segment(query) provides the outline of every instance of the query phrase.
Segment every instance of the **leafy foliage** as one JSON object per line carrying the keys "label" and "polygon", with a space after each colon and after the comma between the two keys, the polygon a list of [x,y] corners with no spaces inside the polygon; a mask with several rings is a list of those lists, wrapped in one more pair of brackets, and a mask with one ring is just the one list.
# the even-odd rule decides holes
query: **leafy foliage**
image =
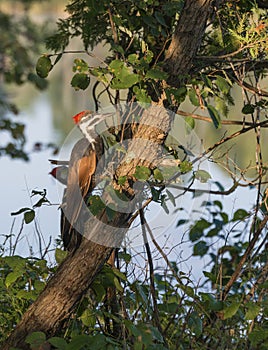
{"label": "leafy foliage", "polygon": [[3,340],[8,334],[13,327],[20,319],[23,314],[44,288],[47,280],[53,269],[49,269],[45,260],[41,260],[34,258],[24,258],[15,255],[11,256],[0,257],[0,294],[1,300],[0,323],[0,339]]}

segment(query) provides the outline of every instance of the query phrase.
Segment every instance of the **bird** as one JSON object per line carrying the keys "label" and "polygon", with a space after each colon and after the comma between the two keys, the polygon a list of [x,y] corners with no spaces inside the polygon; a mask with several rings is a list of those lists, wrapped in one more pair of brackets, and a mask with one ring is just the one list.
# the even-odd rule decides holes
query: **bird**
{"label": "bird", "polygon": [[[83,137],[77,141],[72,150],[68,164],[68,174],[66,184],[66,188],[64,191],[61,207],[61,233],[64,249],[70,252],[74,252],[80,245],[82,240],[82,234],[84,221],[85,215],[83,203],[94,188],[95,184],[94,177],[98,162],[102,156],[104,147],[102,138],[96,130],[96,126],[107,118],[107,114],[98,114],[88,110],[84,110],[71,118],[83,133]],[[58,175],[58,171],[63,170],[61,166],[53,169],[51,174],[59,181],[63,179]]]}
{"label": "bird", "polygon": [[82,237],[80,232],[82,228],[82,215],[81,211],[83,203],[88,193],[91,192],[94,186],[93,176],[96,170],[97,162],[96,153],[91,144],[84,136],[74,146],[70,156],[66,186],[63,196],[61,208],[61,235],[63,242],[64,249],[71,252],[77,249],[81,243]]}

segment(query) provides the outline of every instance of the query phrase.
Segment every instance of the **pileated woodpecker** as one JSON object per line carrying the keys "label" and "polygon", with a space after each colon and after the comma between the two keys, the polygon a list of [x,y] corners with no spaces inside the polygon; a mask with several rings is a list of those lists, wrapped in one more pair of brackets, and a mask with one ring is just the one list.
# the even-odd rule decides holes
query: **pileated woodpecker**
{"label": "pileated woodpecker", "polygon": [[[95,114],[87,110],[77,114],[73,118],[74,121],[83,133],[84,137],[75,144],[72,150],[69,162],[67,184],[64,194],[62,203],[61,228],[61,234],[64,246],[69,251],[73,251],[78,248],[81,242],[82,238],[81,232],[83,231],[83,215],[82,208],[83,202],[87,195],[91,193],[94,187],[94,182],[93,180],[97,165],[97,163],[103,153],[103,143],[102,139],[98,134],[95,128],[102,121],[107,117],[107,114]],[[57,170],[55,170],[56,179],[60,180],[57,176]]]}
{"label": "pileated woodpecker", "polygon": [[83,202],[86,196],[93,188],[93,183],[92,178],[95,172],[97,163],[96,154],[88,140],[85,138],[81,138],[75,145],[72,150],[69,162],[69,165],[67,181],[67,186],[64,193],[62,205],[61,226],[61,234],[65,250],[73,251],[79,247],[82,237],[78,230],[80,231],[79,222],[81,219],[81,210]]}

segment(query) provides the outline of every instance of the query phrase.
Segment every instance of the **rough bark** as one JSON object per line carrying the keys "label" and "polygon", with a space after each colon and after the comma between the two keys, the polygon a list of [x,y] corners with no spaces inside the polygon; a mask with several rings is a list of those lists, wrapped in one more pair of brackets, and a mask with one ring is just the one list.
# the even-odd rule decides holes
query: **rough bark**
{"label": "rough bark", "polygon": [[[22,319],[1,349],[7,350],[14,346],[23,349],[28,349],[25,338],[32,331],[43,331],[49,336],[53,336],[60,328],[64,320],[69,317],[75,306],[89,287],[94,278],[113,250],[112,243],[119,244],[127,230],[129,214],[119,212],[113,223],[113,234],[110,235],[110,225],[104,225],[99,221],[87,222],[85,230],[91,233],[87,236],[94,238],[99,235],[110,240],[106,245],[100,245],[89,240],[84,240],[78,250],[64,261],[50,280],[44,290],[24,315]],[[167,70],[173,78],[181,74],[188,74],[192,60],[200,44],[201,39],[204,33],[206,21],[212,9],[213,0],[186,0],[172,41],[167,54]],[[139,142],[130,145],[130,152],[135,152],[135,159],[131,162],[122,163],[117,172],[118,176],[134,174],[136,165],[151,165],[159,155],[158,145],[162,143],[169,129],[170,119],[167,113],[158,112],[153,108],[142,117],[143,124],[139,127],[135,138],[145,140],[145,148],[139,148]]]}
{"label": "rough bark", "polygon": [[168,83],[175,86],[180,80],[181,82],[189,72],[192,66],[192,62],[200,45],[206,26],[209,16],[213,10],[214,0],[186,0],[183,8],[170,45],[166,55],[166,69],[170,76]]}

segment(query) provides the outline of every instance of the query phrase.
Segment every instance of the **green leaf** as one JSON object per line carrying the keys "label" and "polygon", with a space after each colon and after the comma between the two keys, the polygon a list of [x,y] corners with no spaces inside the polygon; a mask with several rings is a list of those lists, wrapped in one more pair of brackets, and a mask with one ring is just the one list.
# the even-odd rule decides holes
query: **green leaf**
{"label": "green leaf", "polygon": [[115,277],[114,280],[114,284],[117,290],[122,293],[123,292],[123,288],[120,283],[117,277]]}
{"label": "green leaf", "polygon": [[218,206],[220,209],[221,211],[223,208],[222,202],[221,202],[217,200],[216,200],[212,203],[214,203],[214,205]]}
{"label": "green leaf", "polygon": [[169,210],[166,203],[166,198],[165,200],[166,196],[167,195],[162,195],[160,199],[161,201],[161,205],[164,210],[166,213],[167,214],[169,214]]}
{"label": "green leaf", "polygon": [[199,108],[200,104],[199,100],[194,89],[190,89],[188,94],[190,101],[194,106],[198,106]]}
{"label": "green leaf", "polygon": [[211,105],[207,105],[207,108],[210,116],[212,120],[215,127],[216,128],[220,128],[221,126],[221,119],[219,114],[217,110]]}
{"label": "green leaf", "polygon": [[50,58],[47,56],[41,56],[38,60],[36,64],[36,72],[38,76],[42,78],[46,78],[47,77],[49,72],[52,68],[52,64]]}
{"label": "green leaf", "polygon": [[90,337],[87,335],[78,335],[74,337],[73,337],[71,341],[67,346],[66,350],[81,350],[85,348],[89,343],[90,341]]}
{"label": "green leaf", "polygon": [[194,311],[189,315],[188,324],[191,329],[195,334],[198,338],[202,333],[203,327],[202,321],[197,312],[195,311]]}
{"label": "green leaf", "polygon": [[181,172],[182,173],[184,174],[190,172],[192,169],[192,163],[188,161],[184,160],[184,161],[180,163],[179,168]]}
{"label": "green leaf", "polygon": [[176,206],[176,201],[174,195],[167,189],[166,188],[166,192],[169,199],[173,205],[175,208]]}
{"label": "green leaf", "polygon": [[257,303],[251,302],[246,303],[247,311],[245,315],[245,319],[247,320],[251,320],[255,319],[258,315],[261,309],[260,305],[257,304]]}
{"label": "green leaf", "polygon": [[48,341],[51,345],[59,350],[65,350],[67,347],[67,343],[65,339],[58,337],[53,337],[49,339],[48,340]]}
{"label": "green leaf", "polygon": [[119,252],[118,255],[119,259],[121,259],[125,261],[127,263],[129,263],[131,261],[132,257],[130,254],[122,252]]}
{"label": "green leaf", "polygon": [[143,104],[150,104],[152,102],[151,98],[148,94],[146,90],[138,87],[139,86],[134,86],[133,89],[134,94],[135,94],[138,101]]}
{"label": "green leaf", "polygon": [[201,76],[203,80],[205,85],[211,89],[213,88],[213,85],[211,80],[207,75],[203,74],[201,74]]}
{"label": "green leaf", "polygon": [[55,253],[55,258],[57,263],[60,264],[65,260],[68,254],[68,252],[58,248],[56,248]]}
{"label": "green leaf", "polygon": [[88,202],[89,208],[92,214],[95,216],[97,215],[104,210],[105,206],[105,204],[102,200],[100,196],[96,195],[93,195],[89,197]]}
{"label": "green leaf", "polygon": [[71,86],[74,87],[75,90],[80,90],[78,89],[84,90],[88,87],[90,82],[90,78],[87,74],[83,73],[76,73],[73,77],[71,81]]}
{"label": "green leaf", "polygon": [[164,179],[162,172],[157,168],[155,170],[154,168],[153,175],[155,179],[156,180],[162,182]]}
{"label": "green leaf", "polygon": [[220,229],[218,228],[214,228],[210,230],[209,231],[206,235],[206,237],[214,237],[218,235],[220,231]]}
{"label": "green leaf", "polygon": [[88,72],[88,68],[89,68],[87,63],[82,59],[80,59],[76,58],[74,61],[73,72],[79,71],[77,72],[83,73]]}
{"label": "green leaf", "polygon": [[177,88],[169,88],[165,89],[166,95],[168,99],[169,102],[171,103],[175,102],[172,100],[175,99],[178,103],[182,103],[185,99],[187,95],[187,90],[186,86],[182,86],[182,87],[175,89]]}
{"label": "green leaf", "polygon": [[112,61],[111,61],[109,65],[110,70],[111,68],[112,73],[116,74],[123,68],[124,64],[124,62],[120,60],[116,59]]}
{"label": "green leaf", "polygon": [[16,256],[7,256],[4,258],[4,262],[10,267],[14,270],[21,270],[21,271],[25,270],[25,268],[27,260],[26,258],[23,258],[19,256],[14,255]]}
{"label": "green leaf", "polygon": [[206,243],[205,241],[200,241],[194,245],[193,251],[193,255],[196,256],[201,256],[201,257],[205,255],[207,252],[209,248]]}
{"label": "green leaf", "polygon": [[186,126],[186,130],[189,131],[193,130],[195,126],[195,122],[194,118],[190,117],[192,116],[187,116],[185,119]]}
{"label": "green leaf", "polygon": [[130,68],[125,66],[124,62],[123,62],[119,60],[113,60],[109,65],[110,70],[112,73],[114,77],[111,81],[111,85],[110,85],[112,89],[126,89],[131,87],[141,80],[139,75],[132,72]]}
{"label": "green leaf", "polygon": [[96,323],[96,319],[95,312],[92,310],[88,309],[84,310],[84,311],[80,317],[80,319],[85,326],[88,327],[94,327]]}
{"label": "green leaf", "polygon": [[127,89],[131,87],[140,81],[140,78],[138,74],[134,74],[128,73],[127,75],[125,74],[121,74],[118,76],[112,79],[111,84],[111,89],[119,90],[122,89]]}
{"label": "green leaf", "polygon": [[148,295],[145,294],[145,288],[138,283],[140,282],[135,282],[134,289],[135,287],[136,293],[137,301],[141,300],[142,301],[144,305],[148,305]]}
{"label": "green leaf", "polygon": [[196,241],[204,235],[204,230],[211,226],[211,223],[204,219],[201,219],[195,223],[191,228],[189,233],[189,237],[192,242]]}
{"label": "green leaf", "polygon": [[203,271],[204,276],[208,278],[211,282],[216,283],[216,276],[212,273],[211,272]]}
{"label": "green leaf", "polygon": [[31,208],[25,207],[26,208],[22,208],[16,212],[12,212],[11,215],[12,216],[18,215],[24,212],[31,210]]}
{"label": "green leaf", "polygon": [[134,174],[133,175],[135,178],[141,181],[147,181],[149,178],[151,174],[151,170],[147,167],[143,166],[136,166],[136,169]]}
{"label": "green leaf", "polygon": [[153,201],[158,202],[159,202],[160,194],[161,196],[161,191],[156,189],[153,187],[151,187],[152,199]]}
{"label": "green leaf", "polygon": [[199,180],[202,183],[206,183],[211,177],[211,176],[207,171],[203,170],[199,170],[195,172],[195,178]]}
{"label": "green leaf", "polygon": [[13,283],[17,281],[17,279],[21,277],[22,275],[22,274],[21,270],[16,270],[12,272],[11,272],[6,276],[5,280],[5,284],[8,289]]}
{"label": "green leaf", "polygon": [[35,291],[31,290],[33,291],[19,290],[16,296],[17,298],[23,300],[21,299],[28,300],[32,300],[32,301],[36,299],[37,295],[36,295]]}
{"label": "green leaf", "polygon": [[189,222],[190,221],[185,219],[181,219],[177,222],[176,227],[183,225],[184,225],[184,224]]}
{"label": "green leaf", "polygon": [[242,220],[249,216],[249,214],[246,210],[242,209],[238,209],[234,214],[232,221],[237,221]]}
{"label": "green leaf", "polygon": [[25,342],[31,345],[32,348],[37,348],[44,344],[45,340],[46,342],[46,337],[45,333],[41,332],[33,332],[26,337]]}
{"label": "green leaf", "polygon": [[229,221],[228,213],[227,215],[225,212],[221,212],[220,215],[222,217],[224,225],[225,223],[226,225]]}
{"label": "green leaf", "polygon": [[168,180],[172,178],[175,174],[179,172],[179,168],[176,166],[159,166],[159,169],[162,175],[164,180]]}
{"label": "green leaf", "polygon": [[[264,345],[265,347],[259,348],[265,350],[267,348],[264,344],[264,341],[268,339],[268,330],[265,330],[263,326],[261,329],[252,329],[254,330],[250,333],[249,333],[248,337],[251,342],[251,343],[253,346],[260,345]],[[258,348],[260,347],[256,347],[256,349],[260,349]]]}
{"label": "green leaf", "polygon": [[162,26],[167,27],[165,20],[162,14],[160,13],[162,12],[156,11],[155,11],[154,15],[157,20]]}
{"label": "green leaf", "polygon": [[24,220],[26,224],[28,224],[34,220],[35,216],[35,211],[33,210],[29,210],[31,211],[26,211],[24,214]]}
{"label": "green leaf", "polygon": [[232,304],[225,308],[224,308],[223,312],[224,316],[223,315],[224,320],[230,318],[235,315],[238,311],[241,304],[241,302],[233,302]]}
{"label": "green leaf", "polygon": [[151,69],[147,71],[145,78],[149,78],[155,80],[166,80],[168,78],[168,74],[166,72],[162,71],[159,69]]}
{"label": "green leaf", "polygon": [[250,104],[246,104],[242,109],[242,113],[245,114],[250,114],[254,113],[255,108],[254,105]]}
{"label": "green leaf", "polygon": [[147,50],[146,49],[145,54],[143,58],[144,62],[149,63],[151,63],[154,56],[153,52],[149,50]]}
{"label": "green leaf", "polygon": [[125,281],[127,280],[127,278],[125,274],[116,268],[114,267],[113,266],[112,270],[115,276],[116,276],[122,280]]}
{"label": "green leaf", "polygon": [[215,83],[219,89],[221,91],[225,94],[229,93],[231,87],[227,80],[224,78],[220,76],[217,76],[216,81],[215,79]]}
{"label": "green leaf", "polygon": [[128,61],[129,63],[134,65],[138,63],[139,63],[139,58],[138,54],[130,54],[128,57]]}

